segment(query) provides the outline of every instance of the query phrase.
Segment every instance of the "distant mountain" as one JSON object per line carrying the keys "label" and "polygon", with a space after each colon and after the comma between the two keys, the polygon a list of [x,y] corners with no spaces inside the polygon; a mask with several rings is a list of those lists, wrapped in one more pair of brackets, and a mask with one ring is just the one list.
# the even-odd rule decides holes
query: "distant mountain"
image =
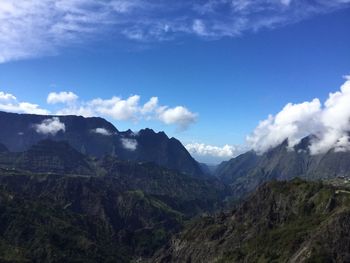
{"label": "distant mountain", "polygon": [[215,172],[218,166],[219,165],[212,165],[204,163],[199,163],[201,169],[204,174],[209,175],[214,175]]}
{"label": "distant mountain", "polygon": [[346,188],[338,188],[315,182],[308,182],[297,179],[289,182],[279,182],[275,181],[265,184],[235,209],[229,213],[221,213],[216,216],[202,217],[189,224],[181,234],[175,237],[149,262],[164,263],[177,263],[187,262],[198,263],[205,262],[209,263],[220,262],[289,262],[293,263],[312,262],[350,262],[350,256],[349,250],[350,244],[350,191]]}
{"label": "distant mountain", "polygon": [[[185,173],[201,176],[203,173],[198,164],[191,156],[182,144],[174,138],[168,138],[164,132],[157,133],[150,129],[145,129],[135,133],[129,130],[124,132],[118,131],[112,124],[101,118],[86,118],[79,116],[48,116],[0,112],[0,143],[4,144],[10,151],[17,152],[21,152],[27,150],[32,146],[42,140],[49,139],[57,141],[66,141],[78,151],[84,154],[97,157],[101,157],[105,155],[114,155],[123,160],[144,161],[154,162],[159,165]],[[64,125],[57,128],[57,124]]]}
{"label": "distant mountain", "polygon": [[288,144],[287,140],[278,146],[261,155],[257,155],[253,150],[221,164],[216,171],[216,176],[221,179],[224,183],[229,184],[232,188],[236,197],[243,196],[252,191],[265,182],[272,180],[289,180],[293,178],[298,177],[308,180],[328,179],[338,177],[346,177],[350,178],[350,152],[337,152],[331,150],[324,154],[311,155],[308,147],[312,138],[306,137],[297,145],[292,149],[287,148]]}

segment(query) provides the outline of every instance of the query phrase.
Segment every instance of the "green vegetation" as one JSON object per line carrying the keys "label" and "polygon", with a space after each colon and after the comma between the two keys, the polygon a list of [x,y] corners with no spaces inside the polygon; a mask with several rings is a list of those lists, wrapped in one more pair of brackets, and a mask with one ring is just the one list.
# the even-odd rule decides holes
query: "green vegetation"
{"label": "green vegetation", "polygon": [[328,259],[344,262],[348,259],[348,250],[350,230],[350,197],[347,193],[347,188],[335,187],[317,182],[308,182],[296,179],[289,182],[272,182],[262,186],[255,193],[242,203],[231,213],[226,214],[222,213],[214,217],[206,217],[196,220],[187,226],[180,236],[170,244],[177,244],[165,249],[154,258],[154,262],[165,262],[164,260],[171,258],[167,262],[185,262],[189,260],[196,262],[222,263],[227,262],[259,262],[263,263],[274,262],[335,262]]}

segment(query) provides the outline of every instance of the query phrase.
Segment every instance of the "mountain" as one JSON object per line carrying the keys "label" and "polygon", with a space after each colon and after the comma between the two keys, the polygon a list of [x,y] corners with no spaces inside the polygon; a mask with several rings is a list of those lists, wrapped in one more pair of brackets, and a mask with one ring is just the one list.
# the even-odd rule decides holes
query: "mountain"
{"label": "mountain", "polygon": [[278,146],[261,155],[259,155],[252,151],[248,152],[226,162],[220,164],[216,171],[216,176],[225,183],[230,185],[233,190],[236,197],[241,197],[252,191],[265,182],[272,180],[289,180],[293,178],[298,177],[308,180],[329,179],[339,177],[350,177],[350,152],[338,152],[331,150],[324,154],[312,155],[309,150],[309,146],[311,137],[306,137],[292,149],[288,149],[288,142],[287,140]]}
{"label": "mountain", "polygon": [[58,141],[65,141],[78,151],[84,154],[96,157],[101,157],[105,155],[114,155],[123,160],[144,161],[153,162],[164,167],[178,170],[181,172],[199,176],[204,175],[199,165],[191,156],[186,149],[179,141],[174,138],[170,138],[163,132],[157,133],[150,129],[144,129],[136,133],[129,130],[124,132],[118,131],[112,124],[101,118],[86,118],[79,116],[48,116],[0,112],[0,142],[12,152],[20,152],[25,151],[38,142],[47,139]]}
{"label": "mountain", "polygon": [[125,161],[111,155],[100,158],[91,158],[78,152],[66,142],[47,140],[39,142],[28,150],[23,152],[8,152],[0,153],[0,167],[6,171],[10,172],[15,172],[21,175],[36,175],[43,174],[43,179],[45,174],[57,176],[66,176],[93,178],[110,181],[110,180],[122,190],[134,191],[139,190],[157,197],[167,203],[184,213],[193,214],[202,211],[207,211],[212,210],[230,193],[228,188],[217,179],[213,177],[198,178],[194,176],[178,172],[177,170],[165,168],[154,163],[150,162],[143,162]]}
{"label": "mountain", "polygon": [[349,250],[350,244],[350,192],[348,188],[330,186],[317,182],[308,182],[297,179],[287,182],[279,182],[275,181],[265,184],[230,213],[221,213],[215,216],[203,217],[194,221],[187,226],[185,230],[171,240],[168,245],[158,252],[150,262],[160,262],[164,263],[187,262],[197,263],[202,262],[303,262],[350,262],[350,256]]}
{"label": "mountain", "polygon": [[156,133],[151,129],[142,129],[136,134],[132,134],[132,136],[122,135],[126,138],[136,141],[137,147],[135,151],[131,151],[124,148],[119,148],[121,152],[118,156],[123,159],[153,162],[157,164],[171,169],[175,169],[193,175],[202,175],[202,171],[199,165],[192,157],[186,149],[181,143],[181,142],[174,138],[170,138],[163,132]]}
{"label": "mountain", "polygon": [[0,166],[12,169],[22,170],[37,173],[49,173],[70,174],[95,175],[94,167],[90,159],[74,149],[66,142],[60,142],[49,140],[47,139],[39,142],[35,145],[32,146],[26,151],[18,153],[12,153],[6,152],[0,153]]}
{"label": "mountain", "polygon": [[229,191],[217,178],[201,178],[162,167],[150,162],[137,162],[121,160],[114,156],[105,156],[101,158],[92,158],[82,154],[65,142],[61,141],[43,140],[23,152],[4,152],[0,154],[0,262],[124,262],[152,256],[154,252],[170,239],[173,234],[181,230],[186,220],[202,213],[208,213],[220,208]]}
{"label": "mountain", "polygon": [[134,256],[147,257],[169,238],[171,233],[178,230],[182,223],[182,214],[173,210],[158,200],[141,192],[134,191],[119,192],[111,186],[105,189],[98,181],[78,178],[57,178],[56,182],[46,178],[41,182],[32,182],[26,187],[33,187],[39,196],[28,195],[29,190],[21,192],[0,189],[0,262],[130,262]]}
{"label": "mountain", "polygon": [[219,165],[214,165],[203,163],[199,163],[201,169],[204,174],[209,175],[214,175],[215,172],[218,166]]}
{"label": "mountain", "polygon": [[8,152],[8,150],[6,146],[2,144],[0,144],[0,153],[4,152]]}

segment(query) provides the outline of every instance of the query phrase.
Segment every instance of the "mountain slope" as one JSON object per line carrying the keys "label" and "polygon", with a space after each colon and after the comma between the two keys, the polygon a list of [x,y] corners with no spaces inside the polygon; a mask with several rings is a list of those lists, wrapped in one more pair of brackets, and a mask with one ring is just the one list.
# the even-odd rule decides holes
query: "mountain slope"
{"label": "mountain slope", "polygon": [[280,180],[289,180],[296,177],[300,177],[309,180],[328,179],[338,177],[350,177],[350,152],[337,152],[331,150],[324,154],[311,155],[308,147],[310,143],[310,137],[306,137],[297,145],[292,149],[287,148],[288,143],[286,140],[280,145],[272,149],[261,155],[252,152],[248,152],[221,164],[216,171],[216,176],[226,183],[231,185],[234,192],[237,197],[243,196],[250,192],[263,183],[273,179]]}
{"label": "mountain slope", "polygon": [[296,179],[290,182],[272,182],[264,185],[233,211],[227,214],[220,214],[214,217],[205,217],[194,221],[177,237],[167,246],[155,256],[152,262],[259,262],[348,262],[350,258],[349,248],[350,244],[350,190],[328,186],[319,183],[307,182]]}
{"label": "mountain slope", "polygon": [[[201,211],[206,211],[215,209],[226,196],[229,195],[229,189],[217,179],[212,177],[199,178],[195,176],[181,173],[175,170],[165,168],[149,162],[143,162],[123,161],[114,156],[106,156],[100,159],[90,158],[78,152],[67,143],[48,140],[44,140],[33,146],[27,151],[14,153],[12,152],[6,152],[0,153],[0,168],[10,173],[15,173],[20,175],[43,174],[53,174],[56,176],[71,176],[79,178],[87,177],[96,178],[102,181],[110,182],[112,180],[115,187],[124,191],[129,191],[139,190],[157,197],[172,206],[176,209],[188,214],[195,214]],[[19,181],[16,187],[19,188],[21,184]],[[43,181],[48,177],[43,176]],[[39,175],[33,178],[40,178]]]}
{"label": "mountain slope", "polygon": [[[92,194],[88,203],[82,203],[85,213],[79,212],[73,203],[55,199],[55,194],[38,197],[30,197],[17,192],[8,192],[0,189],[0,262],[130,262],[134,255],[147,256],[151,254],[153,250],[169,238],[170,233],[181,226],[182,215],[170,209],[165,205],[151,197],[138,193],[128,192],[116,194],[114,191],[106,201],[101,194],[102,190],[98,192],[87,191],[86,195]],[[90,187],[85,182],[83,187]]]}
{"label": "mountain slope", "polygon": [[11,157],[6,162],[9,168],[30,171],[36,173],[49,173],[70,174],[95,175],[95,168],[90,159],[74,149],[67,142],[58,142],[50,140],[44,140],[31,147],[26,151],[21,153],[12,153],[0,154],[0,165],[3,163],[2,158],[6,160],[7,157]]}
{"label": "mountain slope", "polygon": [[149,257],[170,238],[172,234],[179,231],[183,225],[183,221],[199,214],[213,211],[221,206],[221,202],[229,193],[228,188],[214,178],[200,178],[162,167],[155,164],[120,160],[114,156],[106,156],[100,159],[90,158],[80,153],[65,142],[44,140],[23,152],[4,152],[0,154],[0,260],[11,262],[17,261],[22,262],[44,261],[49,262],[129,262],[133,259]]}
{"label": "mountain slope", "polygon": [[[99,157],[106,155],[114,155],[123,160],[144,161],[153,162],[157,164],[171,169],[175,169],[181,172],[199,176],[203,175],[198,163],[194,160],[182,144],[174,138],[168,138],[165,133],[161,132],[157,133],[150,129],[145,129],[135,134],[130,130],[123,132],[118,131],[112,124],[101,118],[86,118],[79,116],[48,116],[0,112],[0,143],[4,144],[11,152],[21,152],[27,150],[32,146],[42,140],[49,139],[57,141],[66,141],[79,152],[92,156]],[[45,122],[55,120],[65,127],[51,131],[51,124]],[[43,130],[38,129],[38,125],[45,123]]]}
{"label": "mountain slope", "polygon": [[0,153],[4,152],[8,152],[8,150],[6,146],[2,144],[0,144]]}
{"label": "mountain slope", "polygon": [[71,262],[78,259],[82,262],[116,262],[128,262],[135,257],[147,257],[152,255],[154,251],[170,238],[171,234],[178,231],[181,227],[185,215],[175,210],[160,199],[141,190],[130,190],[119,184],[117,179],[113,178],[70,176],[44,175],[28,174],[12,172],[1,172],[0,183],[1,187],[5,189],[9,197],[9,202],[0,203],[0,245],[2,240],[5,247],[0,252],[0,258],[15,249],[23,251],[22,256],[29,262],[37,261],[54,262]]}

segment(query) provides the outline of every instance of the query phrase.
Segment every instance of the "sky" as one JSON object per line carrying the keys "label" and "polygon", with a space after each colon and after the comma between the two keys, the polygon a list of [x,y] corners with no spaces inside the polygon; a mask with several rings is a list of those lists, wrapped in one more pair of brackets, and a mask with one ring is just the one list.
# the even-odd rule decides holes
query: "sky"
{"label": "sky", "polygon": [[334,147],[339,150],[349,149],[344,135],[350,115],[347,77],[350,73],[350,0],[315,0],[311,1],[291,0],[193,0],[189,1],[141,0],[107,0],[103,1],[81,0],[0,0],[0,110],[15,112],[45,114],[74,114],[86,116],[101,116],[113,123],[120,130],[131,129],[135,131],[147,127],[166,132],[168,136],[179,138],[198,161],[214,163],[231,158],[251,148],[262,153],[287,138],[292,146],[309,133],[319,134],[320,141],[311,148],[316,153]]}

